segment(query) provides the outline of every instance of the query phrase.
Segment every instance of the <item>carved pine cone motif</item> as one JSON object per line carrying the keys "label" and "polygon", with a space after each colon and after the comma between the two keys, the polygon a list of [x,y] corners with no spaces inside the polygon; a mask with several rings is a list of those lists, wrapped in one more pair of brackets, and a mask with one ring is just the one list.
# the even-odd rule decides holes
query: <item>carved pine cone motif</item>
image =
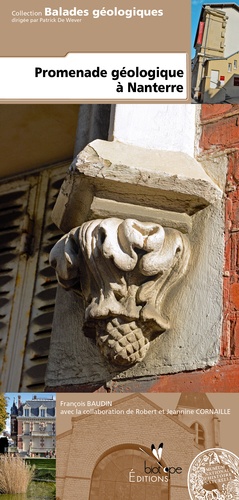
{"label": "carved pine cone motif", "polygon": [[112,362],[115,364],[122,366],[129,366],[141,361],[145,356],[150,346],[150,342],[143,334],[142,330],[135,321],[128,322],[117,316],[110,321],[99,321],[96,334],[96,342],[102,354]]}

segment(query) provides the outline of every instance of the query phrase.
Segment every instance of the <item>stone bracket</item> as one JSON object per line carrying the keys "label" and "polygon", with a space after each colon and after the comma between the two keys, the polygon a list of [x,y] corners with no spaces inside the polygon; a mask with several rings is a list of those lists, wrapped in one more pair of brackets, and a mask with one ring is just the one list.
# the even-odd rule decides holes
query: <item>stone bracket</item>
{"label": "stone bracket", "polygon": [[[184,153],[146,149],[115,141],[111,142],[95,140],[82,150],[73,162],[62,186],[53,211],[53,220],[65,234],[52,251],[51,260],[62,286],[58,289],[47,378],[47,385],[91,384],[113,380],[124,380],[197,369],[212,366],[218,361],[221,329],[221,290],[224,238],[223,192],[196,160]],[[211,172],[212,165],[207,165],[207,172]]]}
{"label": "stone bracket", "polygon": [[145,209],[159,210],[158,214],[154,213],[154,220],[162,224],[161,211],[173,212],[179,214],[184,224],[188,224],[190,218],[183,218],[183,214],[190,216],[219,200],[222,196],[222,191],[211,179],[197,161],[185,153],[177,152],[150,150],[114,141],[110,142],[100,140],[96,140],[86,146],[78,155],[72,164],[70,170],[63,184],[54,209],[52,217],[57,226],[66,232],[88,220],[102,217],[102,213],[108,217],[117,214],[121,211],[121,203],[123,212],[127,210],[127,216],[146,221],[151,219]]}

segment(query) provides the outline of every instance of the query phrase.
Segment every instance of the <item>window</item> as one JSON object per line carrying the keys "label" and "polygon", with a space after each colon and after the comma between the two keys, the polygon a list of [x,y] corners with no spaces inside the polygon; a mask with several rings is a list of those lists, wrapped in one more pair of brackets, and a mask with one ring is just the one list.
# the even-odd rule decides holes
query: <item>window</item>
{"label": "window", "polygon": [[29,417],[30,416],[30,412],[29,408],[25,408],[24,411],[24,415],[25,417]]}
{"label": "window", "polygon": [[234,76],[234,86],[237,86],[238,88],[239,84],[239,77],[238,76]]}
{"label": "window", "polygon": [[30,433],[30,428],[29,423],[26,422],[23,427],[23,431],[25,435],[29,435]]}
{"label": "window", "polygon": [[233,67],[235,69],[237,69],[237,60],[234,60]]}
{"label": "window", "polygon": [[40,417],[45,417],[45,409],[40,409]]}
{"label": "window", "polygon": [[228,63],[228,72],[232,72],[232,63]]}
{"label": "window", "polygon": [[192,429],[195,431],[196,435],[195,440],[196,444],[197,444],[203,447],[205,446],[205,434],[202,426],[197,422],[195,422],[195,423],[191,425],[191,429]]}

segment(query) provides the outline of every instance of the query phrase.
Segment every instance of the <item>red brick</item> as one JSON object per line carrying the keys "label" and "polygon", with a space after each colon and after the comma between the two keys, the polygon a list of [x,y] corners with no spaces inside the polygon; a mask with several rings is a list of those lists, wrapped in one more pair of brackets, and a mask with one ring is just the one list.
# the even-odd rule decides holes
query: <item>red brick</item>
{"label": "red brick", "polygon": [[[203,105],[201,110],[202,130],[200,146],[203,152],[209,155],[214,151],[222,151],[227,153],[228,161],[228,168],[225,193],[225,253],[224,276],[223,303],[223,329],[221,341],[221,358],[227,364],[236,359],[239,359],[239,321],[238,317],[239,305],[239,285],[238,281],[239,259],[239,183],[239,105],[220,104],[218,105]],[[235,391],[235,385],[239,390],[239,368],[236,368],[234,379],[230,373],[234,373],[235,367],[230,368],[218,367],[218,371],[211,370],[207,371],[202,376],[201,372],[191,378],[189,386],[193,391],[199,382],[196,377],[202,377],[207,387],[210,391],[210,385],[216,386],[217,376],[221,380],[218,384],[219,390],[228,390],[224,376],[226,372],[232,377],[228,383]],[[184,379],[181,379],[183,387],[186,387]]]}
{"label": "red brick", "polygon": [[234,347],[235,345],[234,355],[237,357],[239,357],[239,317],[238,317],[235,324],[234,333]]}
{"label": "red brick", "polygon": [[159,380],[151,388],[148,392],[171,392],[172,390],[175,392],[221,392],[239,392],[239,364],[232,364],[213,367],[207,370],[169,375],[161,376]]}
{"label": "red brick", "polygon": [[237,201],[235,201],[233,205],[232,223],[232,230],[238,228],[239,226],[239,200]]}
{"label": "red brick", "polygon": [[239,310],[239,283],[233,283],[231,286],[231,299],[232,305],[236,308],[234,309]]}
{"label": "red brick", "polygon": [[234,178],[238,183],[239,181],[239,152],[235,152],[233,156],[232,155],[233,173]]}
{"label": "red brick", "polygon": [[[239,237],[239,233],[232,233],[231,240],[231,261],[230,268],[233,273],[232,276],[234,278],[232,281],[233,283],[238,280],[238,278],[236,272],[238,269],[238,255]],[[235,225],[234,223],[234,227],[235,229]]]}
{"label": "red brick", "polygon": [[238,114],[224,119],[218,122],[209,123],[204,125],[200,144],[201,148],[205,150],[212,149],[212,150],[229,148],[233,146],[239,148],[239,128],[238,124],[239,116],[239,111]]}
{"label": "red brick", "polygon": [[231,349],[230,351],[231,345],[230,341],[231,329],[231,323],[227,318],[224,322],[223,334],[221,342],[221,348],[220,353],[222,357],[226,358],[230,358],[231,354]]}
{"label": "red brick", "polygon": [[202,120],[208,119],[226,113],[230,112],[232,105],[230,104],[203,104],[201,108],[201,116]]}

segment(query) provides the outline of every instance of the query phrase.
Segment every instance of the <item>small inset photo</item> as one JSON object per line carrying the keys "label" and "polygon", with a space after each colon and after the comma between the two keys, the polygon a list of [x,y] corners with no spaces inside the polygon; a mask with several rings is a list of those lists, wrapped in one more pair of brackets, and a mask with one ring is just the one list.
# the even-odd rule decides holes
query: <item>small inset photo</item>
{"label": "small inset photo", "polygon": [[56,460],[55,448],[56,428],[55,429],[56,417],[55,409],[56,403],[56,399],[55,394],[39,393],[37,395],[29,393],[0,393],[0,492],[1,500],[55,500],[55,494]]}
{"label": "small inset photo", "polygon": [[239,6],[238,2],[231,2],[227,1],[223,3],[214,2],[208,3],[203,3],[203,0],[192,0],[192,78],[191,82],[192,94],[192,102],[199,103],[239,103]]}

